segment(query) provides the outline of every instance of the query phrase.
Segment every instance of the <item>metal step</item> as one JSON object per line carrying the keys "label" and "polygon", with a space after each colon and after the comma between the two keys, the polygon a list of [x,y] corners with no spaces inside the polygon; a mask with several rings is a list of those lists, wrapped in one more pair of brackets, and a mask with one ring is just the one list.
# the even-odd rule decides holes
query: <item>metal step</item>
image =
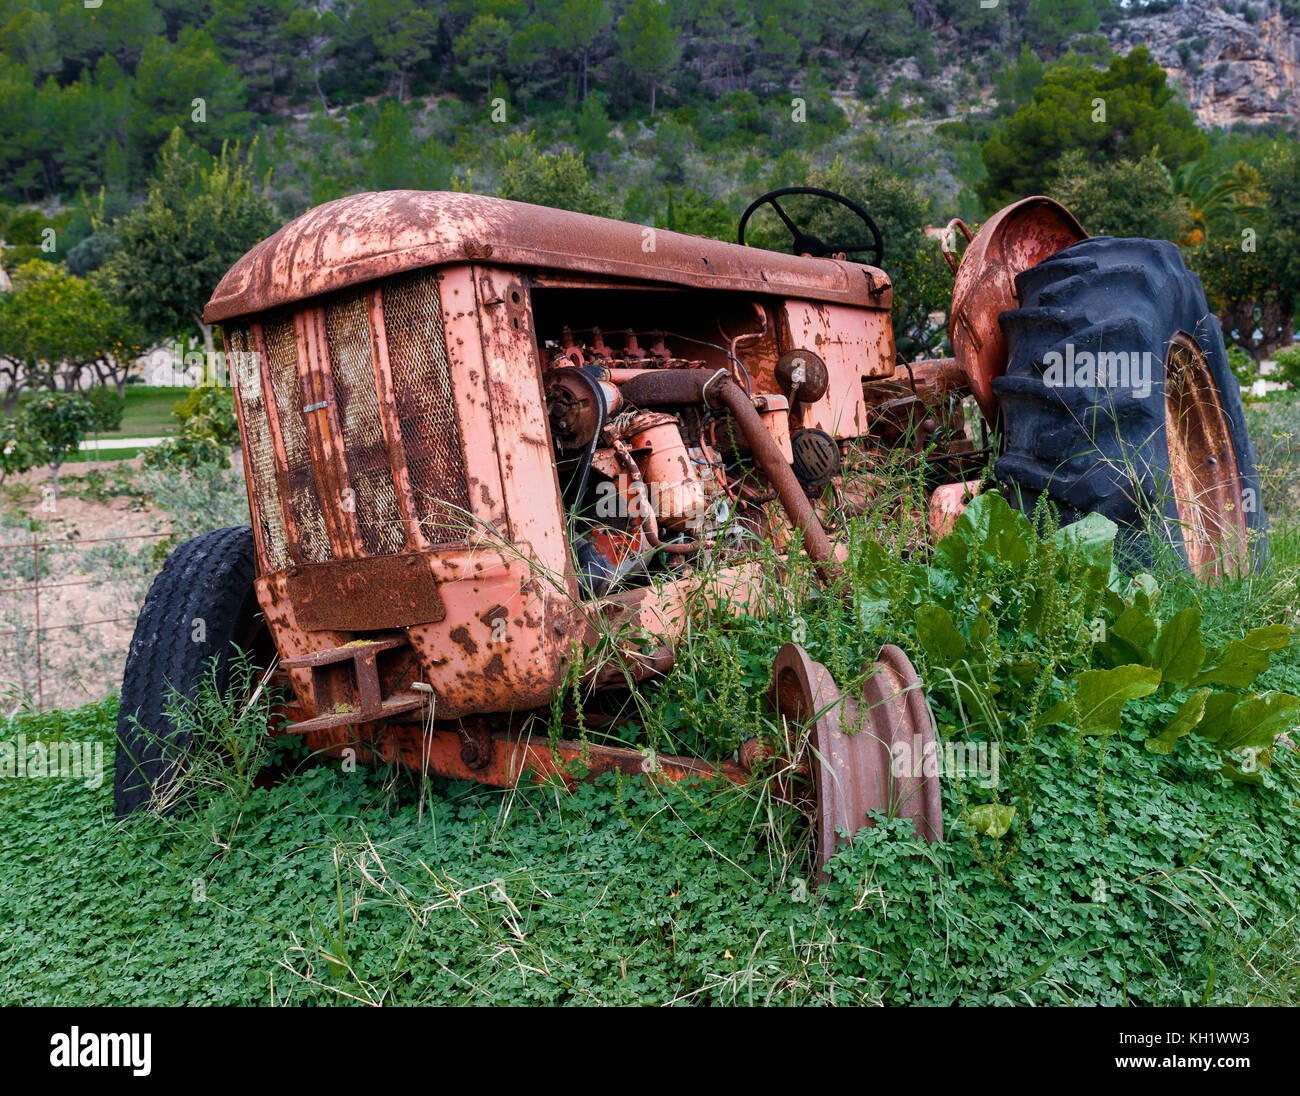
{"label": "metal step", "polygon": [[[369,640],[357,640],[332,648],[283,659],[280,664],[285,670],[306,669],[311,672],[312,709],[318,713],[315,718],[286,725],[285,733],[300,734],[381,720],[422,708],[430,701],[427,695],[404,691],[385,697],[381,693],[377,657],[380,653],[409,645],[407,636],[401,634]],[[359,702],[354,706],[343,706],[331,698],[339,696],[339,685],[351,686]],[[339,679],[349,661],[352,665],[353,680]]]}

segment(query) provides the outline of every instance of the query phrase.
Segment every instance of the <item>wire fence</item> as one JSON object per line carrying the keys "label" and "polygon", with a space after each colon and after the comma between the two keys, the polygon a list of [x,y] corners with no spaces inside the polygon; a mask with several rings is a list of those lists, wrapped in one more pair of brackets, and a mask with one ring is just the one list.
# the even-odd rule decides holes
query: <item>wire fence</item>
{"label": "wire fence", "polygon": [[11,640],[29,634],[34,637],[36,682],[36,709],[44,711],[44,670],[43,638],[46,633],[135,621],[136,615],[127,615],[61,624],[43,624],[41,600],[42,593],[74,587],[103,585],[107,580],[104,576],[87,577],[55,582],[42,582],[41,554],[43,550],[48,555],[94,545],[168,538],[175,534],[168,531],[58,541],[40,540],[34,531],[30,541],[0,543],[0,552],[30,553],[32,582],[0,588],[0,595],[15,595],[28,594],[32,597],[33,627],[29,629],[16,628],[0,631],[0,641]]}

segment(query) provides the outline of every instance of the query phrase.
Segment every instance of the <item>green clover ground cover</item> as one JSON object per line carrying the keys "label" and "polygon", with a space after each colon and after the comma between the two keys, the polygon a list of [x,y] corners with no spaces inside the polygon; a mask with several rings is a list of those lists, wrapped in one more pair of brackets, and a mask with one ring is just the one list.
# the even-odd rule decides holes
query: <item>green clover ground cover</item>
{"label": "green clover ground cover", "polygon": [[[7,1003],[590,1002],[1164,1003],[1291,999],[1291,973],[1222,975],[1217,971],[1265,971],[1278,926],[1294,916],[1299,888],[1294,841],[1300,817],[1295,753],[1282,754],[1260,788],[1218,775],[1209,745],[1173,759],[1142,750],[1143,731],[1134,731],[1106,753],[1106,828],[1097,817],[1097,773],[1062,739],[1043,746],[1038,808],[1004,886],[975,857],[951,784],[944,789],[949,841],[936,848],[915,843],[905,822],[866,831],[834,864],[832,881],[811,897],[775,852],[763,804],[741,792],[702,788],[660,790],[608,777],[569,796],[537,790],[514,795],[435,783],[421,806],[414,787],[391,795],[381,774],[316,765],[239,803],[217,796],[185,824],[148,816],[121,827],[111,821],[109,791],[56,780],[7,781],[0,817],[0,998]],[[57,717],[17,721],[25,733],[111,739],[114,709],[106,703]]]}

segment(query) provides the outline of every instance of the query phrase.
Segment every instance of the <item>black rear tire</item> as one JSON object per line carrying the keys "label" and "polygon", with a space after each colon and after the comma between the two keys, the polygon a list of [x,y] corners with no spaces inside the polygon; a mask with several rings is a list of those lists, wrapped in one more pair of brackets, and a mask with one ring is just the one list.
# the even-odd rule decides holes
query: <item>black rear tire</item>
{"label": "black rear tire", "polygon": [[[1157,536],[1189,564],[1172,476],[1166,420],[1166,365],[1171,345],[1180,332],[1195,341],[1221,405],[1225,436],[1231,440],[1243,503],[1241,508],[1257,564],[1267,557],[1267,522],[1261,499],[1255,453],[1246,427],[1239,386],[1228,364],[1220,324],[1208,306],[1199,278],[1185,267],[1178,247],[1165,241],[1095,237],[1070,246],[1015,278],[1020,307],[999,316],[1008,347],[1007,372],[992,383],[1002,413],[1004,444],[994,470],[1021,508],[1030,512],[1044,493],[1050,498],[1063,525],[1096,511],[1120,525],[1119,562],[1133,569],[1148,566],[1163,549],[1151,542]],[[1045,380],[1045,360],[1052,351],[1065,356],[1070,343],[1075,354],[1114,351],[1150,353],[1149,393],[1134,384],[1069,386]]]}
{"label": "black rear tire", "polygon": [[237,648],[251,650],[262,627],[254,586],[255,569],[253,536],[250,527],[231,527],[210,532],[179,545],[170,555],[150,588],[137,622],[125,668],[118,719],[114,788],[115,813],[119,817],[149,808],[163,784],[174,780],[183,768],[192,748],[189,732],[176,727],[167,713],[169,686],[190,699],[211,671],[211,659],[217,657],[216,684],[224,692],[229,683],[231,659]]}

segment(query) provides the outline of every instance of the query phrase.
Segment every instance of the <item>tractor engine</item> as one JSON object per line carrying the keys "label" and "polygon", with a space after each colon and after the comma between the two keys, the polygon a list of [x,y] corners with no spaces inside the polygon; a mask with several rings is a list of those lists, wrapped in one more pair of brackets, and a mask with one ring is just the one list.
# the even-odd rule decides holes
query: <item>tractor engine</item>
{"label": "tractor engine", "polygon": [[734,336],[690,334],[653,329],[562,326],[554,333],[539,332],[539,358],[543,366],[544,391],[567,528],[582,593],[589,598],[645,583],[656,573],[689,573],[700,554],[715,562],[739,555],[757,536],[783,544],[789,536],[777,490],[755,457],[755,439],[727,406],[716,406],[711,397],[727,383],[740,386],[764,435],[759,444],[772,461],[791,470],[800,492],[812,497],[838,474],[842,457],[837,439],[817,427],[790,426],[802,406],[822,398],[828,383],[826,364],[811,350],[784,355],[773,373],[780,391],[756,391],[753,377],[737,351],[768,338],[771,325],[767,306],[750,303],[751,330]]}
{"label": "tractor engine", "polygon": [[[725,414],[714,413],[705,403],[657,410],[635,406],[625,399],[619,383],[653,380],[657,371],[709,369],[707,360],[683,356],[685,348],[669,348],[664,332],[626,330],[612,336],[612,348],[599,327],[577,332],[566,326],[558,339],[541,345],[547,407],[571,540],[581,586],[588,596],[601,596],[617,585],[633,584],[650,572],[657,557],[668,567],[681,569],[697,551],[716,552],[743,536],[762,515],[761,505],[776,497],[747,474],[747,449]],[[786,398],[774,395],[761,398],[763,422],[788,461],[792,460]],[[744,374],[739,361],[732,368]]]}

